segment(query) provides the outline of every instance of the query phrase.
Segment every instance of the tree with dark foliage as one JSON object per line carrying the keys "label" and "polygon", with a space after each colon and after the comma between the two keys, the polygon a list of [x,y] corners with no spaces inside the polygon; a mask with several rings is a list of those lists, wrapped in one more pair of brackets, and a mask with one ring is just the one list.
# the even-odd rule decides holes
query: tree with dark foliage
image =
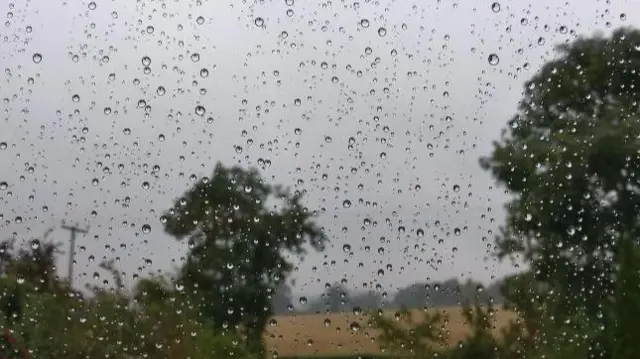
{"label": "tree with dark foliage", "polygon": [[[629,255],[638,252],[640,232],[640,53],[640,31],[620,28],[609,37],[597,36],[580,39],[558,47],[560,57],[545,64],[537,74],[525,84],[524,96],[515,115],[509,122],[500,140],[496,142],[492,155],[480,161],[515,198],[508,204],[507,222],[497,240],[500,256],[516,256],[530,265],[532,275],[532,294],[518,304],[529,306],[529,314],[538,313],[527,320],[550,319],[549,326],[541,329],[552,356],[562,355],[559,348],[565,347],[576,355],[571,358],[597,357],[608,358],[615,347],[613,358],[640,358],[640,348],[636,348],[640,327],[629,324],[630,313],[638,312],[640,290],[637,286],[638,272],[631,274]],[[619,333],[617,340],[606,333]]]}
{"label": "tree with dark foliage", "polygon": [[313,216],[301,203],[302,193],[290,194],[279,186],[272,186],[265,183],[256,170],[245,170],[239,167],[227,168],[218,163],[211,178],[206,178],[196,184],[174,203],[173,207],[165,213],[165,231],[180,240],[187,239],[190,248],[186,263],[180,272],[179,283],[194,297],[208,317],[219,326],[241,329],[255,347],[262,351],[262,334],[266,323],[272,312],[270,297],[293,269],[292,263],[287,259],[287,255],[303,255],[307,246],[317,250],[322,250],[326,238],[312,220]]}

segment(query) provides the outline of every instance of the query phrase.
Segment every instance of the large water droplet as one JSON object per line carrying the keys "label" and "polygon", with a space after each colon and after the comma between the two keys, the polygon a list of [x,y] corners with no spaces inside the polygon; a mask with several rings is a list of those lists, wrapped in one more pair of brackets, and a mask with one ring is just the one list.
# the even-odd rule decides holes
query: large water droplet
{"label": "large water droplet", "polygon": [[350,330],[354,332],[358,332],[360,329],[361,328],[359,323],[354,321],[350,325]]}
{"label": "large water droplet", "polygon": [[499,62],[499,58],[497,54],[492,53],[492,54],[489,55],[488,60],[489,64],[493,66],[497,65]]}

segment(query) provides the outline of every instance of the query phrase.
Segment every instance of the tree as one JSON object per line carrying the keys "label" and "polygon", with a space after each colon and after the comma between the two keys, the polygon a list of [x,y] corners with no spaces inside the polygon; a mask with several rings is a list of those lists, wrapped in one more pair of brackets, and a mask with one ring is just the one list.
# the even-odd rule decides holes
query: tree
{"label": "tree", "polygon": [[611,340],[612,346],[608,349],[612,350],[614,359],[626,359],[637,358],[640,353],[640,326],[637,319],[640,314],[640,251],[637,245],[629,238],[625,238],[621,243],[620,266],[616,283],[617,285],[614,304],[611,309],[612,315],[611,321],[615,324]]}
{"label": "tree", "polygon": [[387,353],[395,358],[432,358],[438,351],[442,351],[446,342],[446,333],[442,326],[447,317],[438,312],[431,314],[425,310],[422,314],[421,318],[405,308],[396,312],[393,318],[389,318],[382,310],[378,310],[376,314],[371,317],[368,324],[378,331],[377,339],[380,343],[381,348]]}
{"label": "tree", "polygon": [[493,325],[492,320],[494,310],[491,306],[484,308],[480,305],[480,301],[476,299],[474,307],[466,303],[461,310],[466,324],[470,326],[471,332],[467,334],[464,340],[451,350],[450,359],[492,359],[496,357],[504,358],[504,356],[500,356],[500,346],[499,342],[494,336],[492,332]]}
{"label": "tree", "polygon": [[[613,298],[622,272],[625,252],[639,247],[636,239],[640,233],[640,108],[637,101],[640,84],[638,76],[640,72],[640,31],[623,28],[615,31],[609,38],[598,35],[558,46],[559,58],[545,64],[537,74],[525,84],[524,95],[516,114],[508,123],[490,157],[481,159],[481,163],[514,197],[507,206],[507,221],[497,239],[499,257],[517,257],[530,265],[533,292],[528,300],[539,300],[539,318],[551,318],[552,323],[542,329],[545,340],[555,337],[557,345],[550,350],[557,356],[564,340],[571,349],[584,348],[575,357],[607,355],[599,333],[604,325],[618,325],[603,313],[612,301],[622,305],[622,298]],[[552,328],[566,328],[556,337]]]}
{"label": "tree", "polygon": [[294,268],[286,256],[304,254],[308,244],[317,251],[323,248],[326,238],[312,220],[313,215],[301,203],[302,193],[291,194],[279,186],[272,186],[265,183],[256,170],[245,170],[239,167],[227,168],[218,163],[211,178],[205,178],[197,183],[175,202],[173,207],[164,214],[166,232],[180,240],[187,238],[190,248],[187,260],[179,275],[179,282],[198,302],[204,312],[218,325],[241,329],[253,346],[261,350],[262,335],[266,322],[272,311],[269,296]]}

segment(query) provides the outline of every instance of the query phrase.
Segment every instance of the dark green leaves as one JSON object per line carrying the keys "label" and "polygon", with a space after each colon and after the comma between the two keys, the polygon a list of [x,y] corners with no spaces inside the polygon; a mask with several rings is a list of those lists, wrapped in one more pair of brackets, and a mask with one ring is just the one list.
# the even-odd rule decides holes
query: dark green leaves
{"label": "dark green leaves", "polygon": [[185,289],[202,307],[208,318],[218,325],[229,328],[243,328],[250,341],[259,342],[267,319],[271,313],[269,296],[291,272],[292,265],[285,255],[289,254],[302,255],[306,248],[322,249],[326,238],[312,220],[312,215],[301,203],[301,194],[291,195],[280,187],[268,185],[255,170],[244,170],[238,167],[227,168],[218,163],[211,177],[198,183],[176,200],[172,208],[166,214],[165,231],[179,239],[188,238],[190,251],[186,263],[181,270],[179,280],[185,284]]}

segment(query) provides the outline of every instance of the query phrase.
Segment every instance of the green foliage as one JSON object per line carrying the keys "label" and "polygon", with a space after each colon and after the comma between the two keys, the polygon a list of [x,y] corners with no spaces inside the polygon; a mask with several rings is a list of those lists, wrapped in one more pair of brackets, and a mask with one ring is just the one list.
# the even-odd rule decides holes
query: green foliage
{"label": "green foliage", "polygon": [[524,323],[513,327],[506,336],[531,358],[635,358],[640,356],[637,340],[640,328],[631,318],[640,313],[640,286],[636,238],[640,232],[640,187],[638,178],[640,167],[640,108],[637,103],[639,87],[637,75],[640,71],[640,31],[620,28],[609,37],[582,38],[559,47],[559,58],[549,62],[527,83],[517,113],[510,121],[500,140],[495,143],[492,155],[480,161],[515,197],[507,206],[507,222],[497,239],[498,256],[522,259],[530,266],[530,272],[505,282],[506,301],[521,313]]}
{"label": "green foliage", "polygon": [[450,350],[448,358],[453,359],[492,359],[496,357],[504,358],[506,356],[499,356],[501,349],[498,341],[494,336],[492,332],[493,323],[492,318],[496,311],[491,307],[483,308],[477,300],[475,306],[465,305],[462,310],[463,316],[467,325],[469,325],[471,330],[464,340],[459,343],[456,347]]}
{"label": "green foliage", "polygon": [[623,235],[637,232],[640,196],[637,192],[636,170],[640,165],[640,126],[635,73],[640,72],[640,53],[636,49],[640,36],[637,30],[620,29],[609,38],[597,37],[582,39],[559,47],[560,57],[546,64],[525,86],[524,98],[500,141],[496,142],[492,157],[482,159],[483,166],[491,171],[499,182],[517,196],[508,206],[507,224],[498,238],[500,256],[516,255],[530,263],[537,281],[550,284],[565,301],[555,314],[562,315],[586,310],[591,314],[596,314],[600,303],[612,293],[618,242]]}
{"label": "green foliage", "polygon": [[2,273],[0,284],[3,290],[0,300],[6,310],[1,325],[10,328],[19,348],[28,348],[29,353],[35,358],[160,358],[189,358],[196,359],[233,357],[243,359],[254,357],[234,334],[215,332],[211,325],[206,325],[184,294],[169,289],[168,282],[161,278],[149,278],[139,282],[132,296],[122,292],[123,285],[119,273],[111,262],[102,263],[101,267],[114,275],[114,291],[98,287],[89,288],[91,293],[86,295],[73,291],[63,282],[53,276],[56,251],[52,250],[55,246],[48,242],[32,245],[30,249],[13,249],[10,242],[4,242],[1,261]]}
{"label": "green foliage", "polygon": [[245,170],[239,167],[226,168],[218,163],[211,178],[203,179],[186,192],[165,215],[165,231],[179,239],[188,238],[190,249],[187,262],[181,270],[179,281],[206,316],[219,326],[241,329],[252,344],[260,348],[264,327],[272,312],[270,298],[292,269],[292,265],[287,259],[287,254],[303,255],[307,244],[316,249],[322,249],[326,238],[312,220],[312,215],[301,203],[301,193],[290,194],[278,186],[268,186],[255,170]]}
{"label": "green foliage", "polygon": [[379,332],[377,339],[384,351],[396,358],[428,358],[433,356],[437,351],[443,347],[446,341],[446,336],[442,328],[442,324],[446,317],[440,313],[429,314],[426,310],[422,313],[422,318],[416,318],[416,315],[408,310],[404,309],[395,313],[394,318],[388,318],[381,310],[371,317],[369,325],[377,329]]}
{"label": "green foliage", "polygon": [[611,318],[614,325],[613,336],[611,339],[612,344],[613,358],[618,359],[626,359],[637,358],[640,353],[640,326],[637,319],[640,318],[640,251],[637,244],[632,239],[624,239],[621,244],[620,264],[620,268],[618,272],[616,293],[614,303],[611,309]]}

